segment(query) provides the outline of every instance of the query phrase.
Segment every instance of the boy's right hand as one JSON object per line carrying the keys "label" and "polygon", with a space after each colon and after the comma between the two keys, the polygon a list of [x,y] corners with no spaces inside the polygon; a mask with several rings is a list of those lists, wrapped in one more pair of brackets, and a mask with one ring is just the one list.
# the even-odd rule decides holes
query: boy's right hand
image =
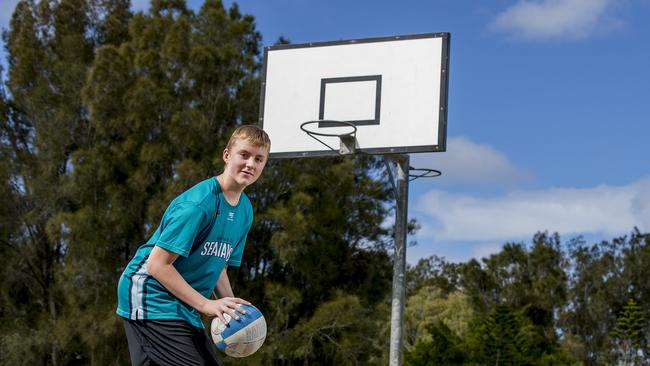
{"label": "boy's right hand", "polygon": [[250,302],[247,301],[240,298],[230,297],[226,297],[215,300],[208,299],[200,311],[204,314],[212,317],[217,316],[225,325],[229,322],[225,319],[224,314],[229,314],[233,318],[237,320],[241,318],[235,313],[245,314],[245,310],[238,304],[250,305]]}

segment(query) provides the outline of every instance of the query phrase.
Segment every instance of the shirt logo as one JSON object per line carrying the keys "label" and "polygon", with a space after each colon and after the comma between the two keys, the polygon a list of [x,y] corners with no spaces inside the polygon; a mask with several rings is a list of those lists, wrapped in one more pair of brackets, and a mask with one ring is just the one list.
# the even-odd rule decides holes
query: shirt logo
{"label": "shirt logo", "polygon": [[234,211],[229,211],[231,212],[228,212],[227,220],[230,221],[234,221],[234,217],[235,213]]}
{"label": "shirt logo", "polygon": [[218,257],[223,258],[227,261],[230,257],[232,253],[234,248],[228,243],[222,242],[205,242],[202,250],[200,254],[202,256],[214,256]]}

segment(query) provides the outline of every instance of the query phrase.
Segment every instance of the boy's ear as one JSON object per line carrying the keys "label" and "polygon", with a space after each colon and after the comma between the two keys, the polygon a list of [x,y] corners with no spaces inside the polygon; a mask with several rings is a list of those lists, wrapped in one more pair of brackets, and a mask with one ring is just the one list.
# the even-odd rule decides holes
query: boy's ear
{"label": "boy's ear", "polygon": [[230,157],[230,153],[228,149],[229,148],[225,148],[222,155],[223,161],[227,164]]}

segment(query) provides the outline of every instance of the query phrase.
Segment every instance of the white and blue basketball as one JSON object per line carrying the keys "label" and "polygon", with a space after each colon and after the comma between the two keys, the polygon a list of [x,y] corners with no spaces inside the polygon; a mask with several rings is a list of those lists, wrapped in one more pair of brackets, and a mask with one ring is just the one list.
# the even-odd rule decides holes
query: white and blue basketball
{"label": "white and blue basketball", "polygon": [[214,318],[211,324],[211,335],[216,347],[229,356],[238,358],[249,356],[258,350],[264,342],[266,337],[267,329],[265,318],[259,310],[252,305],[240,305],[246,312],[245,314],[237,313],[241,320],[232,319],[229,314],[224,314],[224,318],[230,323],[226,325],[218,318]]}

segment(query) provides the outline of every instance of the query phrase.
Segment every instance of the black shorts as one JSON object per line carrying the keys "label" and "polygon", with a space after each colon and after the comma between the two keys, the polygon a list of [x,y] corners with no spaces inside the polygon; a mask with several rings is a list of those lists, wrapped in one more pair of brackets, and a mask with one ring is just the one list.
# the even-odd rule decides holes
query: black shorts
{"label": "black shorts", "polygon": [[132,365],[139,366],[167,365],[172,366],[208,366],[219,365],[216,353],[216,349],[207,333],[204,329],[197,328],[184,321],[176,320],[136,320],[124,319],[124,323]]}

